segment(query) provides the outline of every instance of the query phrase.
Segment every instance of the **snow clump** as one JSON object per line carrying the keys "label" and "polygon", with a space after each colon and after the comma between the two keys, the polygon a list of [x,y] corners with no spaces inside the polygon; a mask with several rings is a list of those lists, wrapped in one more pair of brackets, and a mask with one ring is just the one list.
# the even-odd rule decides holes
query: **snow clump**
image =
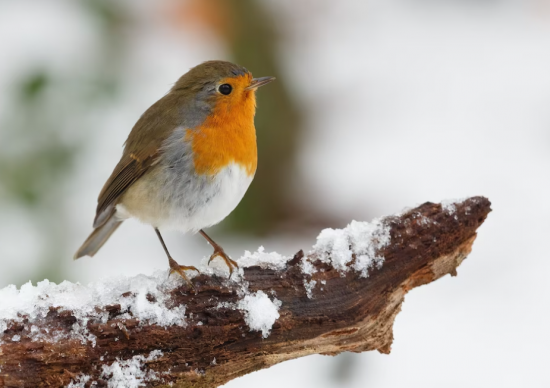
{"label": "snow clump", "polygon": [[280,317],[279,309],[283,303],[274,297],[273,301],[262,291],[260,290],[253,294],[247,294],[238,302],[237,309],[244,311],[244,318],[251,331],[261,331],[263,338],[267,338],[269,335],[275,321]]}
{"label": "snow clump", "polygon": [[286,268],[287,262],[292,258],[290,257],[284,256],[276,252],[265,252],[265,248],[261,245],[256,252],[252,253],[249,251],[245,251],[244,255],[238,261],[239,267],[244,268],[255,266],[259,266],[263,269],[282,270]]}
{"label": "snow clump", "polygon": [[390,227],[384,223],[382,219],[376,219],[371,222],[362,222],[352,221],[345,229],[324,229],[320,234],[310,254],[314,254],[323,262],[330,264],[337,270],[341,272],[345,272],[349,270],[348,264],[353,260],[352,254],[355,253],[356,259],[352,266],[353,269],[361,273],[361,277],[367,277],[369,269],[375,266],[380,269],[385,259],[376,253],[390,243]]}

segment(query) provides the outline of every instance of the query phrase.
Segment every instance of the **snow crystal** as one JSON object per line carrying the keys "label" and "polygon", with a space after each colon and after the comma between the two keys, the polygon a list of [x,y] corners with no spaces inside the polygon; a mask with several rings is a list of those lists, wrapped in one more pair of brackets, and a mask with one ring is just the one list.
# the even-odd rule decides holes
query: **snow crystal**
{"label": "snow crystal", "polygon": [[246,250],[244,254],[238,261],[239,267],[245,268],[255,266],[259,266],[263,269],[282,270],[286,267],[286,263],[292,258],[290,257],[283,256],[278,253],[274,252],[265,252],[265,248],[261,245],[256,252],[252,253]]}
{"label": "snow crystal", "polygon": [[15,335],[12,337],[12,341],[15,342],[19,342],[21,338],[20,335]]}
{"label": "snow crystal", "polygon": [[459,204],[463,203],[464,201],[468,199],[469,198],[464,198],[460,199],[453,199],[445,200],[441,201],[442,210],[450,214],[454,214],[456,211],[456,205]]}
{"label": "snow crystal", "polygon": [[85,286],[66,281],[56,284],[47,280],[42,281],[33,286],[31,282],[25,284],[18,290],[13,284],[0,290],[0,342],[9,321],[22,322],[26,318],[31,327],[30,331],[33,339],[57,339],[47,333],[42,332],[33,324],[46,317],[52,307],[60,311],[71,311],[77,320],[73,326],[71,336],[82,341],[90,341],[95,342],[95,337],[87,332],[87,324],[89,320],[96,320],[106,323],[110,314],[102,307],[119,303],[122,311],[128,311],[132,314],[123,314],[121,318],[138,318],[142,323],[155,324],[162,326],[181,325],[185,324],[184,318],[185,306],[178,306],[171,309],[167,308],[166,304],[168,297],[167,291],[179,284],[173,278],[166,280],[166,271],[159,271],[151,276],[140,275],[133,277],[120,277],[108,279]]}
{"label": "snow crystal", "polygon": [[417,221],[419,225],[426,226],[428,226],[433,223],[433,220],[425,216],[419,212],[415,214],[415,215],[418,221]]}
{"label": "snow crystal", "polygon": [[[303,274],[310,276],[317,272],[317,269],[310,261],[306,255],[301,260],[300,266]],[[308,280],[305,277],[303,280],[304,287],[306,291],[306,296],[310,299],[314,298],[312,293],[314,288],[317,282],[314,280]]]}
{"label": "snow crystal", "polygon": [[442,210],[451,214],[455,212],[456,211],[456,207],[454,202],[441,202]]}
{"label": "snow crystal", "polygon": [[306,292],[307,297],[310,299],[314,298],[313,297],[312,293],[317,283],[318,282],[314,280],[308,281],[305,278],[304,281],[303,281]]}
{"label": "snow crystal", "polygon": [[244,311],[244,318],[251,331],[261,331],[263,338],[267,338],[274,323],[280,316],[278,311],[282,303],[275,298],[271,301],[267,295],[263,291],[259,290],[254,294],[246,294],[243,299],[239,301],[237,308]]}
{"label": "snow crystal", "polygon": [[131,359],[127,360],[120,360],[118,359],[109,366],[104,365],[101,377],[107,380],[109,388],[137,388],[144,385],[145,382],[153,381],[158,379],[158,374],[150,369],[146,372],[142,370],[145,366],[145,362],[153,361],[164,354],[160,351],[156,350],[151,352],[147,358],[141,355],[135,356]]}
{"label": "snow crystal", "polygon": [[389,227],[383,223],[381,219],[375,219],[372,223],[352,221],[345,229],[326,229],[321,232],[313,249],[310,253],[316,254],[321,261],[330,264],[336,269],[341,272],[345,272],[349,269],[347,265],[351,263],[353,252],[356,256],[356,259],[352,266],[356,271],[361,272],[362,277],[368,277],[368,270],[374,266],[380,268],[385,258],[377,255],[377,251],[389,244],[390,240]]}
{"label": "snow crystal", "polygon": [[235,309],[236,307],[237,306],[233,303],[229,302],[219,302],[216,307],[217,308],[219,309],[220,308]]}
{"label": "snow crystal", "polygon": [[312,275],[317,272],[317,269],[316,268],[306,256],[304,257],[303,257],[301,261],[301,265],[302,273],[306,274],[307,275]]}

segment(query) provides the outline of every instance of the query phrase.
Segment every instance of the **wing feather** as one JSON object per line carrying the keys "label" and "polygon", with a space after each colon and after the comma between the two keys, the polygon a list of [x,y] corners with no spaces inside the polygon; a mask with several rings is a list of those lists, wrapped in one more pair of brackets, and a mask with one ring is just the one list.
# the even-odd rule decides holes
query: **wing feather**
{"label": "wing feather", "polygon": [[156,158],[159,150],[155,149],[148,153],[142,158],[133,154],[124,155],[116,167],[100,193],[94,223],[94,227],[100,226],[108,219],[108,215],[112,212],[115,205],[119,197],[137,180],[145,174]]}

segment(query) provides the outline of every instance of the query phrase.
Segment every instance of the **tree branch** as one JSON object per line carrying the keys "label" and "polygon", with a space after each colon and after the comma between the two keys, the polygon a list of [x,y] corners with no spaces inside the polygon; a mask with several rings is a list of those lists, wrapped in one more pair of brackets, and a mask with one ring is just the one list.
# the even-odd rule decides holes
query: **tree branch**
{"label": "tree branch", "polygon": [[[0,290],[0,387],[85,386],[148,386],[215,387],[242,375],[291,359],[317,353],[334,355],[344,351],[359,352],[373,350],[389,354],[393,338],[392,326],[406,293],[413,288],[433,281],[447,274],[456,275],[456,269],[470,252],[477,230],[490,211],[490,202],[484,197],[474,197],[455,204],[425,204],[397,216],[387,217],[374,224],[355,224],[342,231],[323,232],[313,250],[305,256],[302,251],[287,260],[262,252],[240,259],[241,274],[230,281],[211,274],[203,274],[192,279],[198,294],[179,280],[165,281],[165,273],[158,277],[140,277],[89,288],[63,283],[57,286],[50,283]],[[362,235],[367,241],[359,241]]]}

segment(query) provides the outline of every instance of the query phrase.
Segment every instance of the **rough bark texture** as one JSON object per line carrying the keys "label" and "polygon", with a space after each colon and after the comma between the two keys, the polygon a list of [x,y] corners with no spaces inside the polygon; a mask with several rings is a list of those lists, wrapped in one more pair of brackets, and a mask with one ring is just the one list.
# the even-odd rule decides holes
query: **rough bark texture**
{"label": "rough bark texture", "polygon": [[[406,293],[413,288],[433,281],[447,274],[456,275],[456,269],[470,252],[477,230],[490,211],[490,202],[484,197],[474,197],[455,205],[457,210],[449,211],[438,204],[426,203],[401,215],[387,218],[391,236],[391,243],[379,253],[385,257],[383,266],[370,272],[369,278],[361,278],[356,271],[346,272],[344,276],[328,265],[310,258],[319,271],[310,276],[303,274],[299,264],[304,253],[299,251],[283,272],[253,267],[244,270],[250,291],[265,290],[269,296],[273,289],[281,303],[280,316],[265,340],[259,332],[249,332],[240,310],[215,308],[221,302],[238,302],[237,286],[202,275],[193,279],[199,294],[193,294],[186,285],[171,292],[172,303],[187,305],[186,314],[192,318],[186,327],[174,326],[167,328],[140,325],[137,321],[122,321],[116,317],[121,314],[119,306],[109,306],[110,320],[107,324],[90,322],[87,327],[97,338],[97,346],[75,340],[53,342],[32,342],[24,325],[14,325],[5,331],[19,332],[21,341],[0,343],[0,387],[53,387],[67,385],[81,373],[92,376],[87,385],[96,380],[96,386],[108,385],[101,377],[102,365],[108,365],[117,359],[125,360],[142,353],[146,357],[154,350],[162,350],[163,356],[142,366],[147,370],[157,372],[158,380],[147,382],[147,386],[162,386],[170,384],[183,387],[215,387],[242,375],[291,359],[316,353],[334,355],[344,351],[360,352],[374,350],[389,354],[393,338],[392,326]],[[69,331],[74,320],[70,312],[51,311],[43,325]],[[307,297],[303,284],[304,278],[318,282],[311,299]]]}

